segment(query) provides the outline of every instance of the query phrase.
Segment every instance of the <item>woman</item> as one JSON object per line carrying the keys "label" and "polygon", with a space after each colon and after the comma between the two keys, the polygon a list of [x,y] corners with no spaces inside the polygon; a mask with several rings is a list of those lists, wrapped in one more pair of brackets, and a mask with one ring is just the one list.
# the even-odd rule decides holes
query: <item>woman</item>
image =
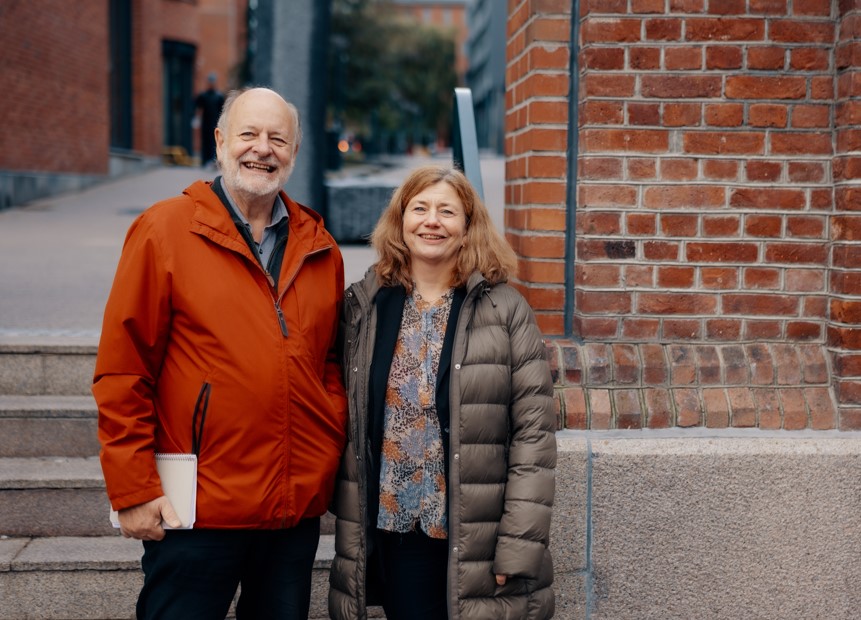
{"label": "woman", "polygon": [[527,302],[505,281],[516,265],[515,254],[491,224],[488,212],[462,172],[431,165],[415,170],[394,194],[370,239],[380,259],[346,294],[344,359],[350,414],[347,445],[340,468],[333,508],[336,518],[336,555],[330,575],[329,611],[334,620],[366,619],[366,606],[382,603],[388,620],[544,619],[553,616],[552,567],[548,544],[555,479],[556,448],[551,379],[539,330]]}

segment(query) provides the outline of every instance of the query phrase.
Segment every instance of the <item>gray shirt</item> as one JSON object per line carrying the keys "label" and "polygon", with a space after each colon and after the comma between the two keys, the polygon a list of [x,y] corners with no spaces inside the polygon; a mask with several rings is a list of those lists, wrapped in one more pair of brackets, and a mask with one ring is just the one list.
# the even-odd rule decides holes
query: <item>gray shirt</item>
{"label": "gray shirt", "polygon": [[[289,218],[286,207],[280,195],[276,195],[270,222],[264,229],[263,236],[260,243],[255,243],[257,254],[262,265],[268,270],[268,264],[276,243],[276,228],[281,221]],[[220,179],[221,186],[232,210],[249,232],[249,238],[253,237],[250,223],[238,207],[224,183],[223,179]]]}

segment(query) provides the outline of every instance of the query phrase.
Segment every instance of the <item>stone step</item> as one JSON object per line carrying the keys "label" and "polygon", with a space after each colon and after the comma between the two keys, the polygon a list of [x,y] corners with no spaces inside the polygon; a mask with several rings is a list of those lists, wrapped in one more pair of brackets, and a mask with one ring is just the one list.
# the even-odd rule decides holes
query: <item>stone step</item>
{"label": "stone step", "polygon": [[[94,536],[113,535],[115,531],[108,521],[109,505],[98,457],[75,458],[71,457],[33,457],[29,458],[0,458],[0,535],[20,537],[75,536]],[[334,516],[328,513],[321,518],[321,533],[334,534]]]}
{"label": "stone step", "polygon": [[[133,618],[136,599],[144,578],[140,570],[141,542],[116,536],[98,537],[0,538],[0,618],[28,618],[74,620],[88,618],[108,620]],[[328,573],[334,554],[334,536],[324,534],[320,541],[313,573],[311,613],[309,618],[316,620],[327,618]]]}
{"label": "stone step", "polygon": [[64,396],[0,395],[0,457],[36,457],[40,456],[85,457],[98,455],[99,450],[97,435],[97,408],[92,395]]}
{"label": "stone step", "polygon": [[98,457],[79,458],[75,457],[35,457],[31,458],[0,458],[0,535],[20,537],[71,536],[93,536],[110,535],[115,533],[108,520],[109,507]]}
{"label": "stone step", "polygon": [[0,394],[9,395],[90,395],[91,391],[97,345],[93,339],[76,339],[68,338],[33,342],[0,341]]}

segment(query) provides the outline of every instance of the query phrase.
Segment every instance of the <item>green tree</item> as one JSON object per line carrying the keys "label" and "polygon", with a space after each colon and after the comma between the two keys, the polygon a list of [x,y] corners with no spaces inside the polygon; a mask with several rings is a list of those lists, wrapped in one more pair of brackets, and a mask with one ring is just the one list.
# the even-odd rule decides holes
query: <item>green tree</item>
{"label": "green tree", "polygon": [[330,99],[332,117],[349,129],[363,135],[400,133],[413,141],[424,141],[433,135],[448,139],[453,92],[457,82],[455,71],[455,44],[452,32],[424,25],[399,15],[390,2],[379,0],[333,0],[330,54],[333,90]]}

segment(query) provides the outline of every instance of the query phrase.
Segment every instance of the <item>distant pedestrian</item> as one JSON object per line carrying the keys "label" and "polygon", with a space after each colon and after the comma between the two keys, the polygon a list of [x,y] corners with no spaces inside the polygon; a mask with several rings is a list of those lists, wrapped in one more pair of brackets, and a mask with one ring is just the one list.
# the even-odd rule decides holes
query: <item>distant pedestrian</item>
{"label": "distant pedestrian", "polygon": [[213,71],[207,77],[208,88],[197,96],[195,102],[195,109],[200,111],[201,166],[205,167],[216,159],[216,143],[214,133],[225,99],[224,95],[216,89],[217,76]]}

